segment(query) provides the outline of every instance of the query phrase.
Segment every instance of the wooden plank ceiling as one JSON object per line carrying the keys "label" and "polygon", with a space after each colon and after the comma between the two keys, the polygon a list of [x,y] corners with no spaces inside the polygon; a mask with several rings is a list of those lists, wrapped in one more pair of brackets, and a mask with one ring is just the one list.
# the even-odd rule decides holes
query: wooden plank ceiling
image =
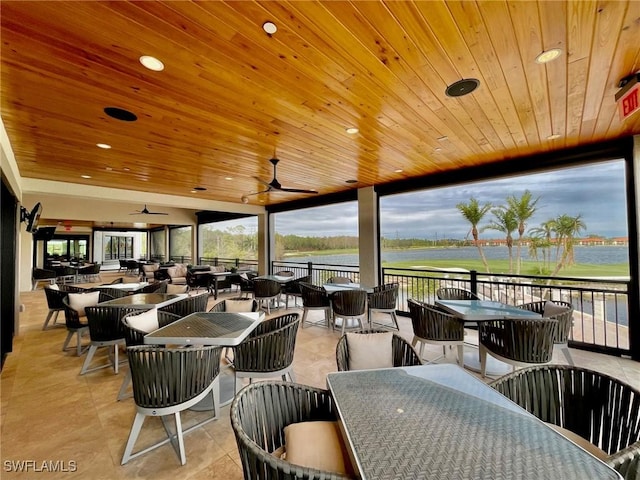
{"label": "wooden plank ceiling", "polygon": [[[477,165],[640,133],[640,114],[621,122],[614,99],[620,78],[640,70],[640,1],[593,2],[579,1],[375,2],[368,1],[294,2],[233,1],[229,2],[152,2],[38,1],[2,2],[1,113],[22,177],[27,177],[234,202],[240,202],[241,196],[265,188],[256,178],[269,182],[272,176],[271,156],[279,157],[278,179],[283,186],[330,193],[473,165]],[[444,95],[446,86],[463,78],[477,78],[481,86],[470,95],[455,98]],[[249,196],[251,203],[274,204],[307,196],[293,192]],[[136,122],[118,121],[104,114],[104,107],[121,107],[136,114]],[[148,71],[139,62],[140,55],[153,55],[166,65],[163,72]],[[550,48],[561,48],[561,57],[548,64],[536,64],[535,56]],[[274,22],[279,30],[270,36],[261,29],[265,21]],[[347,127],[358,127],[359,134],[346,134]],[[108,151],[96,147],[97,142],[112,145]],[[190,193],[195,186],[207,188],[205,192]]]}

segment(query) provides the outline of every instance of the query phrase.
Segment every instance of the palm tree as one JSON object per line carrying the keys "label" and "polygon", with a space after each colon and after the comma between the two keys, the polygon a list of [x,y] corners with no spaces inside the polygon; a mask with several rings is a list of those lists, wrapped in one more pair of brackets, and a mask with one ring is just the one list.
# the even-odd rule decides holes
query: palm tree
{"label": "palm tree", "polygon": [[582,230],[586,228],[586,224],[582,220],[580,214],[574,217],[564,214],[556,218],[554,226],[557,240],[561,245],[563,250],[562,255],[558,261],[553,273],[550,276],[556,275],[561,268],[569,266],[575,263],[573,244],[574,246],[574,239]]}
{"label": "palm tree", "polygon": [[507,206],[513,211],[518,223],[518,236],[516,260],[516,274],[520,274],[521,264],[521,256],[522,238],[526,227],[526,223],[534,214],[536,210],[535,207],[540,198],[532,199],[532,193],[526,189],[520,198],[512,195],[507,198]]}
{"label": "palm tree", "polygon": [[488,203],[480,207],[478,200],[472,197],[468,204],[462,203],[457,204],[456,207],[462,214],[465,219],[471,223],[471,232],[475,245],[478,249],[481,259],[487,273],[490,272],[488,264],[480,244],[478,241],[478,225],[482,219],[491,208],[491,204]]}
{"label": "palm tree", "polygon": [[487,226],[482,229],[483,231],[487,229],[496,230],[505,234],[506,238],[506,245],[508,249],[509,263],[509,273],[513,273],[513,256],[512,252],[513,244],[512,232],[518,228],[518,223],[514,213],[512,210],[504,206],[500,206],[491,210],[491,211],[495,217]]}
{"label": "palm tree", "polygon": [[[529,235],[537,240],[531,244],[535,246],[534,251],[540,248],[543,252],[543,267],[546,271],[550,269],[551,255],[552,237],[554,230],[555,220],[553,219],[548,220],[548,221],[541,223],[539,227],[534,227],[529,230]],[[535,254],[537,256],[537,250]]]}

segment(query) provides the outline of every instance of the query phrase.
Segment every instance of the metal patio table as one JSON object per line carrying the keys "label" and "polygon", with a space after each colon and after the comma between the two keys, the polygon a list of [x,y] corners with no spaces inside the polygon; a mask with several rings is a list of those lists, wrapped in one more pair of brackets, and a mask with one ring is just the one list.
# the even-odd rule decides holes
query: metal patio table
{"label": "metal patio table", "polygon": [[492,480],[500,478],[515,480],[582,480],[586,479],[621,480],[621,476],[613,469],[496,391],[456,365],[443,364],[373,370],[349,371],[327,374],[327,384],[334,399],[341,422],[341,428],[354,465],[363,480],[406,478],[440,480]]}
{"label": "metal patio table", "polygon": [[126,308],[137,308],[141,309],[160,308],[178,301],[189,296],[186,294],[174,294],[152,293],[138,293],[100,303],[99,305]]}

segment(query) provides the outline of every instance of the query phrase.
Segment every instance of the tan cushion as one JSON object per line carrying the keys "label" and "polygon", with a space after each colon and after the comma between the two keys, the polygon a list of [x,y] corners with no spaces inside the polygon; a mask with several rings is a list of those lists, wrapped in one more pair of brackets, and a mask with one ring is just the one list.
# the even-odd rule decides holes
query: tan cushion
{"label": "tan cushion", "polygon": [[219,265],[217,266],[213,266],[211,267],[211,271],[217,273],[222,273],[226,271],[226,269],[224,265]]}
{"label": "tan cushion", "polygon": [[159,328],[158,315],[158,310],[154,308],[136,315],[131,315],[127,317],[127,322],[130,327],[136,330],[148,333],[155,331]]}
{"label": "tan cushion", "polygon": [[567,312],[567,307],[562,305],[558,305],[551,301],[546,301],[543,312],[543,317],[551,317],[563,313]]}
{"label": "tan cushion", "polygon": [[225,311],[234,313],[245,312],[252,312],[254,301],[253,299],[240,300],[236,300],[226,299],[225,302]]}
{"label": "tan cushion", "polygon": [[585,450],[597,458],[603,461],[607,459],[609,455],[604,451],[579,435],[569,430],[554,424],[545,422],[547,426],[551,427],[553,429]]}
{"label": "tan cushion", "polygon": [[337,422],[322,421],[304,422],[292,424],[284,428],[286,455],[286,461],[294,464],[325,471],[334,472],[349,475],[353,475],[353,469]]}
{"label": "tan cushion", "polygon": [[172,267],[167,268],[166,272],[168,276],[172,277],[177,277],[178,275],[178,269],[176,266],[172,266]]}
{"label": "tan cushion", "polygon": [[52,290],[58,290],[59,292],[59,287],[58,285],[54,283],[55,284],[51,284],[48,288]]}
{"label": "tan cushion", "polygon": [[143,265],[142,267],[144,272],[147,273],[152,273],[158,270],[159,268],[159,264],[151,264],[149,265]]}
{"label": "tan cushion", "polygon": [[166,293],[169,294],[179,294],[186,293],[189,286],[185,285],[181,285],[167,284],[167,288]]}
{"label": "tan cushion", "polygon": [[77,311],[79,316],[86,316],[85,308],[89,306],[94,306],[98,304],[100,292],[95,290],[94,292],[82,293],[69,293],[68,296],[69,300],[69,304],[71,308]]}
{"label": "tan cushion", "polygon": [[351,333],[347,333],[346,337],[349,355],[349,370],[360,370],[393,367],[392,341],[393,337],[393,332],[386,332],[384,333],[365,334]]}
{"label": "tan cushion", "polygon": [[271,453],[274,457],[284,460],[286,460],[286,452],[284,444]]}

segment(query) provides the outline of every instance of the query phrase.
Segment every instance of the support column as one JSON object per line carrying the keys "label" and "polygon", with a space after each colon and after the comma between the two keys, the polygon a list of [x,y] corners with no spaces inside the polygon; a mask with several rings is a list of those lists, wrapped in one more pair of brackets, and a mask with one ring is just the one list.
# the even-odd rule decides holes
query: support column
{"label": "support column", "polygon": [[363,286],[372,287],[378,285],[381,277],[380,264],[379,239],[378,195],[374,187],[367,187],[358,190],[358,216],[359,250],[360,282]]}
{"label": "support column", "polygon": [[258,223],[258,248],[257,252],[258,260],[258,271],[259,275],[268,274],[272,256],[275,251],[275,230],[273,224],[270,220],[270,213],[264,212],[257,215]]}
{"label": "support column", "polygon": [[629,307],[628,321],[631,356],[635,361],[640,361],[640,214],[639,210],[640,194],[640,135],[634,135],[633,154],[630,167],[627,170],[627,203],[629,223],[629,249],[630,289],[628,297]]}

